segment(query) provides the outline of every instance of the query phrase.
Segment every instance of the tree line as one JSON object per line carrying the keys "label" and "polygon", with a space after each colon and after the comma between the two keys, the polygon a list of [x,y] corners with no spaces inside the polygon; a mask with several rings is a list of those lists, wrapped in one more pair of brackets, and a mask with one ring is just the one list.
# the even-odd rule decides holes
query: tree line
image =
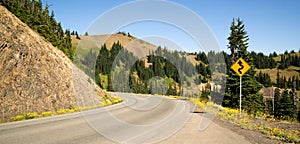
{"label": "tree line", "polygon": [[[292,55],[292,53],[288,53],[280,55],[280,59],[282,59],[278,62],[277,62],[273,59],[279,55],[275,52],[272,53],[267,56],[261,52],[257,53],[253,51],[249,53],[250,57],[253,61],[253,66],[258,69],[272,69],[276,68],[281,69],[285,69],[291,66],[293,66],[300,67],[300,56],[296,55]],[[214,51],[211,51],[206,54],[204,52],[194,53],[190,53],[190,55],[196,55],[196,56],[195,60],[200,61],[204,64],[208,65],[208,64],[212,62],[212,61],[208,59],[216,55]],[[224,58],[227,65],[227,68],[230,68],[230,54],[227,53],[223,51],[221,52],[224,56]]]}
{"label": "tree line", "polygon": [[250,54],[250,56],[253,60],[253,65],[258,69],[271,69],[276,68],[277,64],[274,59],[271,55],[267,56],[262,53],[256,53],[252,51]]}
{"label": "tree line", "polygon": [[300,67],[300,56],[288,54],[289,55],[281,55],[280,60],[281,58],[281,62],[278,68],[281,69],[285,69],[289,67],[289,66],[293,66]]}
{"label": "tree line", "polygon": [[[69,29],[68,29],[64,31],[61,25],[61,23],[56,21],[55,18],[54,11],[50,12],[49,11],[49,7],[51,7],[47,4],[43,9],[43,5],[41,1],[41,0],[35,1],[37,0],[0,0],[0,4],[4,6],[5,7],[22,21],[27,24],[30,28],[38,33],[53,45],[62,51],[72,60],[73,60],[75,51],[75,47],[72,46],[71,39],[71,33]],[[77,33],[77,38],[79,38],[78,34]],[[75,34],[78,32],[74,33]]]}
{"label": "tree line", "polygon": [[284,76],[280,76],[279,71],[277,73],[276,84],[278,88],[291,89],[293,89],[300,90],[300,80],[298,76],[292,76],[288,78],[287,78]]}

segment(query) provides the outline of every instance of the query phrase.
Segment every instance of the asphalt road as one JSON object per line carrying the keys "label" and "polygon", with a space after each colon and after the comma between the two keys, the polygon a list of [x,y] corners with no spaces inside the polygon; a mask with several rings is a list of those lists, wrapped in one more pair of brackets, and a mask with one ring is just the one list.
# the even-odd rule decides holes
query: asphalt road
{"label": "asphalt road", "polygon": [[209,123],[208,127],[199,131],[199,124],[206,119],[199,114],[191,113],[192,109],[192,105],[188,101],[172,99],[155,96],[145,96],[132,94],[118,93],[112,93],[124,98],[124,102],[111,106],[82,112],[43,118],[23,121],[4,124],[0,125],[0,143],[3,144],[64,144],[90,144],[131,143],[137,144],[144,143],[186,143],[190,144],[197,143],[248,143],[244,138],[227,129],[221,127],[213,123]]}

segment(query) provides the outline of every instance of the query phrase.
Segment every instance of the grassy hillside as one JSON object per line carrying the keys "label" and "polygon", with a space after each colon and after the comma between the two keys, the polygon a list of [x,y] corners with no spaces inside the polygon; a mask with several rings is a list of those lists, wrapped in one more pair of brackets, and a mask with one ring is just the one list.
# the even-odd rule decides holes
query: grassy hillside
{"label": "grassy hillside", "polygon": [[276,83],[277,73],[279,71],[280,76],[286,76],[284,77],[289,78],[293,76],[299,76],[299,72],[298,72],[294,70],[299,70],[300,68],[298,67],[297,67],[291,66],[293,67],[289,67],[289,68],[284,70],[272,69],[256,69],[256,73],[258,74],[260,72],[269,74],[272,82],[275,83]]}
{"label": "grassy hillside", "polygon": [[[273,57],[273,58],[276,62],[280,62],[281,60],[281,55],[277,55],[279,56]],[[295,55],[300,56],[300,52],[296,52],[291,54],[290,53],[286,55]]]}
{"label": "grassy hillside", "polygon": [[86,55],[90,49],[92,49],[98,53],[99,50],[102,45],[106,44],[106,46],[109,50],[112,46],[114,42],[115,43],[119,41],[122,46],[132,53],[137,56],[141,55],[145,55],[149,53],[149,51],[154,51],[158,47],[154,45],[140,39],[135,38],[135,37],[122,34],[108,34],[106,35],[84,36],[80,36],[80,41],[78,38],[77,40],[75,36],[72,36],[72,45],[77,46],[77,50],[76,53],[78,57],[81,57]]}
{"label": "grassy hillside", "polygon": [[[287,79],[293,76],[299,76],[300,78],[300,72],[299,74],[300,68],[300,67],[293,66],[289,66],[288,68],[282,70],[274,69],[257,69],[257,72],[262,71],[260,72],[267,73],[270,75],[272,82],[276,82],[277,72],[278,70],[280,75],[281,76],[285,76]],[[282,54],[272,58],[278,63],[282,62],[281,61],[281,56],[283,55],[287,55],[285,56],[289,55],[292,56],[297,55],[295,56],[300,56],[300,52],[295,52],[297,53]]]}

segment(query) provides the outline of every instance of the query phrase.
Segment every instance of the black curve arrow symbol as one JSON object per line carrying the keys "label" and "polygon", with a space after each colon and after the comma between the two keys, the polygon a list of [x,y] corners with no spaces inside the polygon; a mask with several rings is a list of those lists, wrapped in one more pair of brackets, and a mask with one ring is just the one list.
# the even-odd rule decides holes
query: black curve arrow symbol
{"label": "black curve arrow symbol", "polygon": [[242,73],[242,71],[240,71],[244,68],[243,63],[240,59],[238,63],[240,67],[239,69],[238,67],[238,71],[241,75]]}

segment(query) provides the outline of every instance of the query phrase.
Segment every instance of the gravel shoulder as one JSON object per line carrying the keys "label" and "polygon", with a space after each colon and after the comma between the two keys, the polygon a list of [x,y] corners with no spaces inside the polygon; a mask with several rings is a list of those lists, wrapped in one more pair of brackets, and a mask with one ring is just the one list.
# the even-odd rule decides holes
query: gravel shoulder
{"label": "gravel shoulder", "polygon": [[204,116],[200,113],[191,113],[191,117],[190,118],[186,123],[184,127],[179,130],[181,131],[179,131],[164,141],[158,143],[162,144],[197,144],[201,143],[214,144],[250,144],[249,140],[248,140],[243,136],[226,127],[223,127],[213,121],[213,122],[209,124],[210,125],[203,130],[199,130],[199,125],[203,117]]}
{"label": "gravel shoulder", "polygon": [[243,129],[240,127],[231,123],[225,122],[221,120],[217,117],[214,118],[213,122],[224,128],[230,129],[232,131],[239,135],[243,136],[247,140],[253,144],[282,144],[283,142],[277,140],[273,140],[269,138],[268,137],[257,130],[251,130]]}

